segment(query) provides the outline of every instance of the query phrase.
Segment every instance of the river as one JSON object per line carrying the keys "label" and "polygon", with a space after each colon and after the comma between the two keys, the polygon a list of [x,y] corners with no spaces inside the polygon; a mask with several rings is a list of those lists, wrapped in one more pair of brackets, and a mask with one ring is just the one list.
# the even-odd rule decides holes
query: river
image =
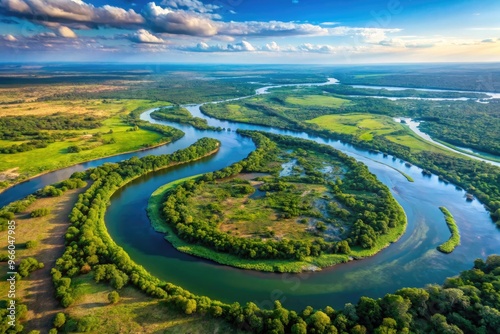
{"label": "river", "polygon": [[[9,189],[1,195],[0,206],[22,197],[44,185],[67,178],[74,171],[96,166],[106,162],[119,161],[134,156],[169,153],[186,147],[202,137],[211,137],[222,141],[221,149],[217,154],[192,163],[156,172],[133,181],[115,193],[105,217],[106,225],[111,236],[130,256],[133,260],[158,277],[178,285],[194,293],[230,303],[236,301],[243,303],[251,301],[262,307],[270,307],[273,300],[278,299],[287,307],[298,310],[306,306],[321,307],[328,305],[339,308],[348,302],[356,303],[361,296],[379,297],[406,286],[422,287],[430,283],[442,283],[445,278],[471,267],[474,259],[500,252],[500,235],[484,207],[478,201],[466,202],[464,191],[438,180],[437,176],[424,176],[416,166],[408,167],[399,159],[358,149],[349,144],[296,132],[260,126],[219,120],[205,116],[200,110],[200,105],[187,105],[187,109],[195,116],[207,119],[210,125],[223,127],[230,130],[220,132],[197,130],[192,127],[150,119],[151,110],[142,114],[141,119],[160,124],[167,124],[181,129],[187,134],[178,141],[155,149],[98,160],[44,175]],[[249,271],[224,266],[179,252],[164,240],[163,236],[152,229],[146,213],[147,202],[152,192],[163,184],[185,177],[220,169],[246,157],[255,147],[252,141],[237,134],[236,129],[258,130],[304,138],[332,146],[361,161],[386,185],[405,210],[408,220],[407,230],[400,240],[373,257],[336,266],[317,272],[292,275]],[[446,255],[437,251],[436,247],[449,238],[449,232],[438,206],[446,206],[454,216],[461,232],[462,238],[461,244],[452,254]],[[411,176],[416,181],[411,183],[394,168]],[[258,91],[264,94],[268,88]]]}

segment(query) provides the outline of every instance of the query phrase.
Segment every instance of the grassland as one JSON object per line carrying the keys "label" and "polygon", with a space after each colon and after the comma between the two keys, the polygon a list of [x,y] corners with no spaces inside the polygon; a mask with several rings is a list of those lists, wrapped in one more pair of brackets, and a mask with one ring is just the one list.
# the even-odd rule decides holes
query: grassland
{"label": "grassland", "polygon": [[170,333],[175,334],[194,333],[245,333],[234,328],[226,321],[198,314],[192,315],[185,315],[170,307],[166,302],[150,297],[130,286],[125,287],[119,291],[120,301],[114,305],[109,302],[107,296],[113,289],[107,284],[96,284],[90,274],[77,277],[74,281],[76,298],[75,302],[70,308],[65,310],[69,318],[77,320],[87,316],[97,320],[96,329],[89,332],[94,334],[107,333]]}
{"label": "grassland", "polygon": [[443,213],[445,218],[446,223],[451,233],[449,240],[442,244],[437,247],[438,250],[444,253],[451,253],[460,243],[460,235],[458,227],[451,213],[444,207],[440,207],[440,209]]}
{"label": "grassland", "polygon": [[289,104],[303,106],[316,106],[334,108],[338,108],[347,104],[351,102],[349,100],[331,96],[325,95],[305,95],[307,96],[293,97],[288,97],[284,100]]}
{"label": "grassland", "polygon": [[[81,112],[86,113],[86,108],[77,103],[68,103],[68,101],[50,102],[42,102],[51,98],[55,95],[60,95],[78,93],[84,92],[89,93],[96,93],[123,89],[123,86],[132,83],[129,81],[109,81],[104,84],[74,84],[70,82],[64,85],[58,84],[0,87],[0,117],[10,115],[45,115],[52,114],[56,112],[64,112],[77,113]],[[74,101],[78,103],[83,101]]]}
{"label": "grassland", "polygon": [[366,114],[343,114],[339,115],[324,115],[306,122],[316,124],[323,128],[337,132],[356,135],[360,139],[366,141],[371,141],[375,135],[385,135],[402,130],[402,125],[395,123],[390,117],[386,116]]}
{"label": "grassland", "polygon": [[[131,126],[121,119],[135,109],[143,110],[168,104],[164,102],[153,102],[142,100],[114,100],[110,101],[83,101],[61,102],[34,102],[35,106],[33,110],[30,110],[30,114],[37,114],[40,109],[43,114],[48,110],[60,110],[50,108],[54,105],[66,105],[64,113],[80,112],[84,109],[86,115],[105,115],[106,119],[102,123],[101,127],[94,129],[69,131],[75,136],[62,141],[57,141],[48,145],[47,147],[14,154],[2,154],[0,162],[0,176],[9,170],[15,182],[45,172],[58,169],[86,161],[141,149],[163,143],[166,139],[156,132],[139,129],[130,132]],[[0,147],[20,144],[20,142],[8,141],[4,140],[0,142]],[[68,146],[77,146],[83,149],[77,153],[68,153]],[[75,110],[71,109],[73,105],[78,106]],[[54,134],[58,131],[48,131]],[[4,175],[4,179],[10,178]],[[30,102],[23,105],[30,105]]]}
{"label": "grassland", "polygon": [[394,121],[391,117],[364,113],[359,114],[347,114],[329,115],[321,116],[305,122],[317,125],[322,128],[338,133],[355,135],[359,140],[366,141],[372,141],[375,136],[381,136],[388,140],[409,148],[413,154],[423,151],[429,151],[441,153],[454,156],[461,156],[434,144],[426,141],[414,134],[413,132],[403,125]]}

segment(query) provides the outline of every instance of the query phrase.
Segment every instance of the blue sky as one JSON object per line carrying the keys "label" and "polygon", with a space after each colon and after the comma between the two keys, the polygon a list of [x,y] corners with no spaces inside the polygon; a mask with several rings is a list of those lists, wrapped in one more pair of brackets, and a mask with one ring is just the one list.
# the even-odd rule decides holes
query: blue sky
{"label": "blue sky", "polygon": [[379,0],[324,1],[316,0],[157,0],[153,1],[97,0],[93,1],[71,0],[0,0],[0,61],[94,61],[163,62],[252,63],[312,63],[335,64],[412,62],[469,62],[500,61],[500,0],[473,1]]}

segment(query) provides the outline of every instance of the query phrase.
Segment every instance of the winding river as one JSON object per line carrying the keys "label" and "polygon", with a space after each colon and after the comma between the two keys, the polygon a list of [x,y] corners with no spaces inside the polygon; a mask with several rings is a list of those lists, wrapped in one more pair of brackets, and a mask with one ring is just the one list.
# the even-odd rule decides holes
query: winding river
{"label": "winding river", "polygon": [[[143,113],[140,118],[154,123],[171,125],[184,131],[186,135],[176,142],[150,150],[97,160],[44,175],[6,190],[0,197],[1,206],[26,195],[43,186],[66,178],[75,171],[136,156],[168,153],[186,147],[202,137],[211,137],[222,141],[221,149],[217,154],[192,163],[156,172],[135,180],[113,195],[105,219],[110,236],[129,254],[132,259],[160,278],[178,285],[194,293],[227,302],[253,302],[262,307],[270,307],[273,300],[278,299],[287,307],[298,310],[306,306],[321,307],[328,305],[339,308],[348,302],[355,303],[361,296],[380,297],[399,288],[409,286],[422,287],[430,283],[442,283],[445,278],[471,267],[474,259],[500,252],[500,235],[484,207],[478,201],[466,202],[464,191],[438,180],[437,176],[424,176],[416,166],[408,167],[399,159],[358,149],[349,144],[296,132],[254,125],[223,121],[208,117],[201,113],[199,105],[187,105],[187,109],[195,116],[207,119],[210,125],[223,127],[229,130],[220,132],[197,130],[189,126],[154,120],[150,117],[152,110]],[[248,271],[224,266],[179,252],[152,229],[145,211],[150,194],[161,185],[185,177],[220,169],[246,157],[255,147],[252,141],[237,134],[236,129],[258,130],[304,138],[332,146],[366,164],[379,179],[390,188],[393,195],[403,207],[408,218],[408,229],[400,240],[373,257],[332,267],[322,271],[291,275]],[[449,238],[449,232],[438,206],[446,206],[454,216],[461,232],[462,242],[452,254],[446,255],[437,251],[436,247]],[[416,181],[411,183],[395,169],[403,171]],[[266,93],[269,87],[258,89],[257,94]]]}

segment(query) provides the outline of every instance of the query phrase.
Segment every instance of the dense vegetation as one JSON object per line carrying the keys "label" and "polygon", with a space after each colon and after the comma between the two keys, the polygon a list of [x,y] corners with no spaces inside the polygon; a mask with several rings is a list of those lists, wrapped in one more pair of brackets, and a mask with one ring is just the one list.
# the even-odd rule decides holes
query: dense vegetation
{"label": "dense vegetation", "polygon": [[197,103],[209,101],[216,101],[249,95],[255,92],[256,85],[248,84],[246,79],[208,80],[192,74],[175,73],[171,75],[153,74],[147,77],[150,80],[122,86],[115,90],[95,92],[75,91],[69,93],[57,94],[39,100],[110,99],[128,99],[132,96],[136,99],[141,99],[155,101],[167,101],[177,104]]}
{"label": "dense vegetation", "polygon": [[56,267],[52,269],[53,280],[57,290],[57,297],[61,300],[61,304],[67,308],[73,301],[71,282],[71,278],[81,272],[86,273],[93,269],[95,281],[111,281],[115,289],[120,289],[130,281],[137,285],[143,290],[155,296],[164,297],[166,292],[160,289],[157,280],[146,274],[142,268],[132,263],[127,254],[119,247],[114,244],[105,230],[103,219],[106,208],[111,196],[117,189],[133,179],[159,169],[198,159],[214,152],[219,148],[219,142],[213,139],[204,138],[187,148],[169,155],[149,156],[140,159],[135,157],[117,164],[108,164],[83,172],[74,173],[72,179],[89,178],[94,182],[85,193],[80,196],[70,215],[70,220],[72,224],[65,235],[67,247],[65,253],[56,261]]}
{"label": "dense vegetation", "polygon": [[[392,154],[443,177],[448,180],[472,193],[482,202],[486,204],[494,220],[500,220],[500,169],[487,163],[450,154],[443,151],[414,150],[403,141],[401,144],[389,139],[383,134],[372,135],[370,141],[353,133],[343,133],[338,131],[325,129],[318,125],[304,122],[306,120],[323,115],[365,111],[365,112],[392,116],[408,114],[414,117],[424,117],[429,120],[434,110],[440,109],[444,117],[446,110],[445,105],[456,106],[452,108],[457,119],[461,119],[462,125],[461,129],[465,137],[466,124],[474,122],[484,114],[496,115],[493,102],[489,105],[484,105],[474,102],[467,103],[467,112],[458,116],[460,108],[458,104],[443,103],[432,109],[419,108],[428,104],[428,102],[418,101],[409,101],[397,102],[384,99],[368,98],[356,99],[349,97],[352,103],[333,107],[319,106],[313,103],[309,106],[294,107],[287,104],[285,95],[278,91],[278,98],[273,94],[263,97],[257,97],[252,99],[213,105],[204,105],[202,111],[214,117],[289,129],[311,133],[328,138],[333,138],[348,142],[360,147],[376,151]],[[479,126],[473,133],[475,138],[485,137],[488,143],[492,143],[498,136],[498,131],[493,130],[483,136],[478,133],[483,132]],[[315,89],[307,90],[295,95],[318,93]],[[406,132],[396,133],[391,136],[406,136]],[[494,120],[487,118],[496,125],[499,119]],[[325,85],[320,91],[328,89]],[[476,112],[482,110],[480,114]]]}
{"label": "dense vegetation", "polygon": [[458,227],[451,213],[444,207],[440,207],[440,209],[443,213],[445,218],[446,223],[450,231],[451,235],[448,241],[442,244],[437,247],[438,250],[444,253],[451,253],[460,243],[460,235]]}
{"label": "dense vegetation", "polygon": [[[216,172],[207,174],[195,181],[189,181],[176,187],[168,196],[163,209],[165,220],[183,240],[205,246],[219,252],[232,254],[245,259],[287,259],[302,260],[308,256],[316,257],[325,254],[350,254],[350,247],[358,246],[364,249],[374,248],[378,250],[387,244],[380,245],[379,238],[391,230],[405,225],[406,220],[403,212],[386,187],[362,164],[329,146],[317,144],[313,142],[286,136],[241,131],[242,134],[252,137],[258,146],[257,150],[251,153],[247,159]],[[199,198],[190,200],[215,181],[237,175],[241,172],[277,172],[275,168],[269,167],[277,160],[278,144],[282,151],[293,149],[299,152],[298,158],[304,168],[304,176],[275,177],[266,179],[260,190],[266,192],[266,206],[274,209],[282,219],[295,217],[304,221],[314,220],[317,230],[324,231],[330,224],[348,230],[342,241],[325,241],[325,237],[291,239],[261,238],[242,238],[220,231],[219,226],[225,211],[220,202],[229,197],[238,197],[250,194],[255,190],[248,183],[234,180],[226,187],[220,183],[213,189],[214,197],[202,200],[206,204],[198,213],[189,208],[199,202]],[[313,208],[312,203],[299,195],[293,196],[294,183],[323,184],[329,188],[330,197],[326,216]],[[343,169],[347,170],[342,177],[329,178],[314,167],[314,160],[306,161],[312,153],[323,154],[334,161],[341,162]]]}
{"label": "dense vegetation", "polygon": [[[108,164],[89,171],[89,177],[94,180],[93,185],[80,197],[71,214],[72,227],[68,228],[66,253],[57,261],[57,267],[52,272],[63,305],[71,305],[71,278],[81,272],[92,271],[95,279],[99,281],[109,281],[114,288],[119,289],[128,284],[133,284],[153,296],[161,298],[186,314],[205,314],[212,317],[225,319],[238,328],[257,333],[394,333],[398,332],[433,333],[451,332],[456,333],[493,333],[498,328],[500,293],[500,256],[491,256],[485,261],[477,260],[472,270],[461,273],[459,277],[448,279],[443,286],[432,285],[424,289],[416,288],[405,288],[376,300],[363,296],[356,305],[347,304],[343,310],[335,310],[330,307],[318,310],[308,307],[301,312],[286,310],[277,300],[272,310],[265,310],[250,302],[243,306],[238,303],[226,304],[201,296],[196,296],[174,285],[159,281],[129,259],[128,255],[111,240],[107,234],[102,220],[110,195],[121,185],[137,175],[172,162],[194,157],[216,147],[216,141],[204,140],[205,150],[199,145],[169,156],[134,159],[118,164]],[[88,319],[67,325],[85,327],[88,322],[97,325],[96,319]],[[85,178],[87,173],[77,173],[72,178]]]}
{"label": "dense vegetation", "polygon": [[96,117],[80,115],[74,115],[70,117],[63,115],[56,114],[54,115],[40,117],[30,116],[14,116],[0,117],[0,139],[12,141],[28,141],[23,143],[0,148],[0,154],[13,154],[28,151],[39,148],[44,148],[55,141],[75,136],[70,132],[50,132],[50,130],[71,130],[92,129],[100,127],[102,119]]}
{"label": "dense vegetation", "polygon": [[475,149],[500,156],[500,133],[496,129],[500,129],[500,102],[497,100],[493,100],[487,103],[479,103],[471,101],[467,102],[463,101],[449,101],[443,102],[433,101],[432,103],[420,101],[412,106],[410,110],[410,115],[423,120],[419,128],[433,137],[451,144]]}
{"label": "dense vegetation", "polygon": [[187,124],[201,130],[221,130],[220,128],[216,128],[212,127],[207,124],[207,120],[197,117],[193,117],[187,109],[177,106],[172,107],[168,107],[160,108],[151,113],[151,117],[154,119],[180,123],[183,124]]}
{"label": "dense vegetation", "polygon": [[437,64],[435,65],[411,65],[403,67],[399,66],[377,66],[377,68],[357,67],[338,68],[335,72],[334,76],[345,84],[354,84],[384,86],[393,86],[415,88],[431,88],[472,91],[495,92],[500,92],[500,72],[495,64],[475,64],[459,65]]}

